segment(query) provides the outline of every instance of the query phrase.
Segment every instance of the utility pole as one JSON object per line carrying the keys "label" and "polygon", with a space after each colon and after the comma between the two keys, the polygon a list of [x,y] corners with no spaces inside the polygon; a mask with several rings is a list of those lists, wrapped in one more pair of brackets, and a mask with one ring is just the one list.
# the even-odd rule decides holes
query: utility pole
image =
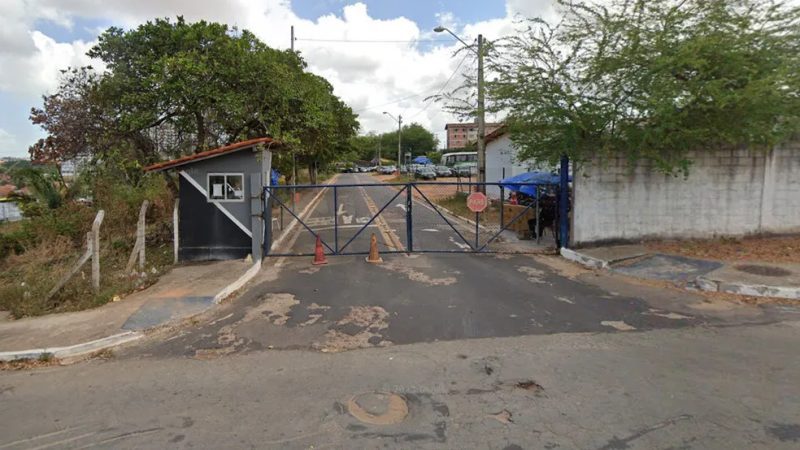
{"label": "utility pole", "polygon": [[400,173],[401,161],[401,157],[402,135],[402,115],[398,115],[398,153],[397,157],[398,161],[398,165],[397,168],[398,174]]}
{"label": "utility pole", "polygon": [[401,160],[402,135],[402,115],[400,115],[396,118],[392,115],[385,111],[382,113],[390,117],[398,122],[398,138],[397,161],[397,173],[400,174]]}
{"label": "utility pole", "polygon": [[[483,48],[484,42],[482,34],[479,34],[477,39],[478,45],[478,74],[477,87],[478,91],[477,96],[477,115],[478,137],[477,141],[478,165],[478,183],[486,183],[486,166],[485,143],[485,117],[484,84],[484,75]],[[478,189],[482,192],[485,192],[485,184],[481,184]]]}
{"label": "utility pole", "polygon": [[[293,186],[297,186],[296,153],[294,147],[292,150],[292,182]],[[294,54],[295,48],[294,49],[295,39],[294,26],[292,25],[290,29],[291,38],[290,47]],[[296,188],[293,188],[292,197],[292,204],[293,210],[295,209],[296,193]]]}
{"label": "utility pole", "polygon": [[[478,98],[478,102],[476,116],[478,130],[477,143],[478,165],[478,183],[486,183],[485,133],[485,112],[484,79],[484,39],[482,34],[479,34],[477,40],[478,78],[477,82]],[[442,26],[436,26],[433,31],[438,33],[447,32],[463,44],[467,48],[472,49],[472,47],[450,30]],[[485,184],[480,184],[478,190],[485,193]]]}

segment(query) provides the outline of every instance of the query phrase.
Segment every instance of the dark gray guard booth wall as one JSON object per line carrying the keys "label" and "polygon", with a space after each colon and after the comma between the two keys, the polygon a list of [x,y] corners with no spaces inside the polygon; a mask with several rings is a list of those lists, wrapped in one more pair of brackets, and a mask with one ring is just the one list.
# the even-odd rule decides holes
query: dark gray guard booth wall
{"label": "dark gray guard booth wall", "polygon": [[[260,257],[260,252],[253,252],[251,195],[261,196],[261,192],[252,193],[251,180],[258,180],[258,186],[262,185],[263,160],[268,152],[255,152],[252,147],[245,149],[190,163],[177,168],[180,176],[179,197],[179,243],[178,256],[180,261],[193,261],[239,259],[255,253]],[[242,201],[213,201],[208,199],[208,174],[244,174],[243,182],[244,196]]]}

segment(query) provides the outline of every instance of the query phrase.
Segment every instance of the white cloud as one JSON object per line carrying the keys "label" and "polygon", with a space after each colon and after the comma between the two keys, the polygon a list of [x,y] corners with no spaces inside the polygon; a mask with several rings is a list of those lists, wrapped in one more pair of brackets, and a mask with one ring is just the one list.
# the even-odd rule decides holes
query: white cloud
{"label": "white cloud", "polygon": [[[44,19],[72,28],[78,20],[106,20],[116,25],[129,28],[156,17],[173,17],[180,14],[190,21],[202,19],[227,23],[253,32],[272,47],[283,48],[290,46],[289,27],[294,24],[297,37],[296,48],[308,61],[310,70],[329,79],[337,93],[359,114],[363,132],[392,130],[397,125],[381,113],[386,111],[420,123],[435,132],[443,142],[445,123],[454,119],[443,112],[437,103],[425,108],[424,98],[440,89],[453,72],[460,59],[452,56],[460,44],[455,41],[430,43],[318,42],[303,39],[405,41],[447,38],[430,30],[423,30],[413,21],[403,17],[384,20],[372,18],[366,5],[351,0],[338,15],[325,15],[313,21],[299,18],[292,10],[288,0],[92,0],[5,0],[0,3],[0,67],[13,69],[0,71],[0,91],[30,98],[30,105],[36,104],[39,96],[55,88],[59,69],[93,63],[84,55],[94,42],[59,42],[35,29],[35,21]],[[480,31],[491,40],[512,33],[515,14],[538,14],[549,7],[552,0],[507,0],[505,17],[474,24],[461,24],[453,13],[443,12],[437,15],[438,20],[461,35],[469,43]]]}

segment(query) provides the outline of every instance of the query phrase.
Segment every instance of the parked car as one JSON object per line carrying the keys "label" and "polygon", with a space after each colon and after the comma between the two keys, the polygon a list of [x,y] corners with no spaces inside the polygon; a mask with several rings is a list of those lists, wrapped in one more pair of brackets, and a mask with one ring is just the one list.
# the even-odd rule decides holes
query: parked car
{"label": "parked car", "polygon": [[475,175],[476,171],[476,166],[468,163],[456,164],[451,170],[454,176],[463,177],[469,177]]}
{"label": "parked car", "polygon": [[389,175],[389,174],[393,174],[396,170],[395,166],[382,166],[379,171],[380,174]]}
{"label": "parked car", "polygon": [[440,165],[435,167],[435,170],[437,177],[449,177],[453,176],[451,169],[445,166]]}
{"label": "parked car", "polygon": [[437,177],[436,172],[432,166],[421,166],[415,171],[414,175],[415,179],[436,180]]}

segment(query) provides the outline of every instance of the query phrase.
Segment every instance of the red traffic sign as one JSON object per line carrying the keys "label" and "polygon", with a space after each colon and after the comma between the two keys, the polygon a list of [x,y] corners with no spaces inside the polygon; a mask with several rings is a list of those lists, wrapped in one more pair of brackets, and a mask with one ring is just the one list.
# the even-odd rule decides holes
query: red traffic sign
{"label": "red traffic sign", "polygon": [[483,212],[488,206],[488,199],[484,193],[478,192],[472,192],[467,198],[467,207],[472,211],[476,213]]}

